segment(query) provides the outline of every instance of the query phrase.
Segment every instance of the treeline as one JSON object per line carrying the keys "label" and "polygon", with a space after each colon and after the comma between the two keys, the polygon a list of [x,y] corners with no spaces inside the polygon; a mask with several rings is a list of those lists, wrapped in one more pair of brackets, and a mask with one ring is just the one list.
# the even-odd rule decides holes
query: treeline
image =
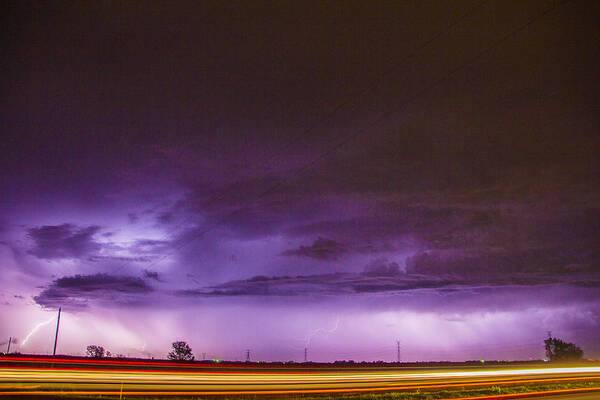
{"label": "treeline", "polygon": [[[491,361],[485,360],[472,360],[459,363],[447,361],[432,362],[428,361],[418,362],[387,362],[382,360],[376,361],[337,360],[331,363],[286,361],[288,362],[253,362],[227,361],[227,364],[245,364],[250,363],[254,364],[285,365],[296,364],[310,366],[326,365],[343,366],[404,366],[408,365],[415,366],[440,366],[462,364],[466,365],[497,364],[507,364],[512,362],[495,360]],[[582,349],[573,343],[569,343],[557,338],[548,337],[544,342],[547,361],[552,362],[558,362],[581,361],[584,354]],[[195,359],[192,349],[185,341],[176,341],[172,343],[171,350],[167,355],[167,359],[171,361],[193,362]],[[123,359],[128,358],[121,354],[113,354],[102,346],[98,345],[90,345],[86,347],[86,356],[92,358],[98,359],[109,357],[116,359]],[[213,363],[217,364],[223,361],[215,359],[213,360],[201,360],[205,363]],[[521,363],[535,363],[543,360],[536,360],[534,361],[518,361]]]}

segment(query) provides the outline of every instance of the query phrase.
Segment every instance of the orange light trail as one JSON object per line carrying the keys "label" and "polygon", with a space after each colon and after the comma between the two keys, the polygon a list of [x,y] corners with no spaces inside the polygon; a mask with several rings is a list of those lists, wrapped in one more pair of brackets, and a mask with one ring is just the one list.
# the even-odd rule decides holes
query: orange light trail
{"label": "orange light trail", "polygon": [[[12,365],[6,358],[0,358],[0,395],[70,395],[86,394],[91,395],[119,394],[124,384],[123,394],[156,396],[185,395],[258,395],[393,391],[422,389],[426,390],[503,385],[522,385],[564,382],[595,382],[600,384],[600,366],[540,367],[517,368],[504,366],[486,367],[447,367],[435,370],[400,368],[391,369],[361,368],[331,370],[305,367],[305,371],[274,371],[255,365],[247,365],[255,370],[242,371],[212,370],[142,369],[144,363],[126,362],[122,364],[133,365],[136,369],[111,369],[106,367],[120,362],[116,361],[108,365],[97,361],[80,363],[81,360],[64,360],[64,364],[72,361],[75,366],[50,367],[56,360],[40,358],[39,366]],[[147,365],[173,366],[182,367],[183,364],[152,362]],[[89,365],[107,366],[95,369]],[[22,358],[12,362],[23,362]],[[198,364],[184,364],[191,367]]]}

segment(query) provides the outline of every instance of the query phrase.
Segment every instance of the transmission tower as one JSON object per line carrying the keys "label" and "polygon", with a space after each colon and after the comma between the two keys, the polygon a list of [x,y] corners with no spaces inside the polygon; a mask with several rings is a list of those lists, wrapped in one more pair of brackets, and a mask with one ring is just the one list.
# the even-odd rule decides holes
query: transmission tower
{"label": "transmission tower", "polygon": [[397,363],[400,363],[401,358],[400,347],[400,342],[401,341],[397,340]]}
{"label": "transmission tower", "polygon": [[246,351],[246,362],[250,362],[250,351],[248,348]]}
{"label": "transmission tower", "polygon": [[306,363],[308,361],[307,356],[307,349],[305,346],[304,351],[304,362]]}

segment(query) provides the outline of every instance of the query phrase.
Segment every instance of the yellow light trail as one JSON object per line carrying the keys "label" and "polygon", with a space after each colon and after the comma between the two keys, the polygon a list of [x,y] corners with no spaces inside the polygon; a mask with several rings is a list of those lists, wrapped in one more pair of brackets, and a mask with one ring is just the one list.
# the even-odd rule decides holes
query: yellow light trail
{"label": "yellow light trail", "polygon": [[[121,392],[111,391],[56,391],[52,392],[48,391],[34,391],[17,393],[13,392],[0,392],[0,396],[13,395],[33,395],[37,396],[50,395],[54,396],[61,395],[71,395],[78,396],[82,395],[103,396],[115,396],[120,394],[123,396],[127,395],[132,396],[167,396],[171,395],[176,396],[187,396],[206,395],[208,394],[213,395],[216,393],[190,392],[148,392],[144,391],[140,392],[126,391]],[[600,387],[592,387],[590,388],[564,389],[558,390],[538,391],[498,395],[489,395],[470,397],[450,398],[444,400],[491,400],[506,399],[525,398],[563,394],[585,393],[596,392],[600,391]],[[219,394],[229,395],[244,394],[286,394],[290,392],[282,392],[272,391],[270,392],[245,392],[241,393],[237,392],[224,392]]]}
{"label": "yellow light trail", "polygon": [[209,370],[193,370],[179,371],[166,369],[158,370],[141,369],[137,365],[135,370],[115,369],[100,365],[104,369],[84,368],[52,368],[0,365],[0,394],[28,394],[32,395],[83,394],[95,395],[119,393],[124,385],[123,394],[136,395],[219,395],[329,393],[432,389],[519,384],[528,384],[587,381],[600,383],[600,366],[519,368],[477,369],[454,369],[450,367],[440,371],[428,371],[404,369],[388,370],[321,370],[315,368],[304,371],[272,371],[258,367],[245,371]]}
{"label": "yellow light trail", "polygon": [[0,380],[11,379],[34,379],[44,374],[46,379],[87,379],[90,375],[99,379],[112,380],[138,380],[150,377],[154,380],[178,381],[235,382],[263,383],[274,382],[301,382],[305,383],[316,382],[368,381],[433,380],[447,378],[468,378],[491,377],[572,374],[600,374],[600,367],[568,367],[563,368],[526,369],[508,370],[473,371],[420,373],[408,372],[393,372],[377,373],[372,372],[352,373],[341,372],[335,373],[295,373],[291,374],[283,373],[239,373],[221,372],[211,373],[193,372],[137,371],[133,372],[125,370],[108,371],[44,369],[0,369]]}

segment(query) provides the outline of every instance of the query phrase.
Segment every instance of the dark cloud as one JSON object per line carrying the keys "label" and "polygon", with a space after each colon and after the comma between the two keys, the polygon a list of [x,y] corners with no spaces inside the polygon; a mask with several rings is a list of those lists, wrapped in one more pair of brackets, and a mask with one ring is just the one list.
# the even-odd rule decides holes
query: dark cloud
{"label": "dark cloud", "polygon": [[337,282],[345,278],[349,279],[353,279],[352,274],[317,274],[319,275],[298,276],[294,277],[286,276],[274,277],[258,276],[245,280],[227,282],[220,285],[193,290],[184,290],[176,292],[177,295],[184,296],[268,296],[272,295],[283,296],[316,293],[324,294],[330,289],[334,289],[333,293],[337,293],[343,289],[341,286],[335,287]]}
{"label": "dark cloud", "polygon": [[[130,244],[124,245],[112,242],[98,242],[94,239],[94,235],[98,234],[101,228],[97,226],[80,227],[70,224],[63,224],[55,226],[44,226],[37,228],[31,228],[27,230],[28,236],[33,242],[33,246],[28,252],[39,258],[46,259],[74,258],[100,264],[115,263],[143,263],[151,261],[154,255],[164,252],[169,248],[170,241],[162,240],[139,239]],[[102,234],[106,237],[112,237],[112,233]],[[124,252],[130,255],[120,255]]]}
{"label": "dark cloud", "polygon": [[161,253],[165,251],[169,250],[170,242],[166,240],[142,239],[135,241],[133,245],[129,249],[132,253],[148,254],[152,254]]}
{"label": "dark cloud", "polygon": [[156,219],[161,224],[167,224],[171,222],[172,222],[174,216],[172,212],[165,212],[160,214],[159,214]]}
{"label": "dark cloud", "polygon": [[363,275],[370,276],[397,276],[401,271],[399,264],[395,262],[390,262],[385,258],[380,258],[374,260],[365,266],[363,271]]}
{"label": "dark cloud", "polygon": [[[367,274],[345,273],[323,274],[303,276],[278,276],[274,277],[258,276],[247,280],[233,281],[219,285],[198,289],[177,291],[178,296],[275,296],[324,295],[346,295],[368,293],[393,293],[408,292],[420,289],[434,289],[438,291],[468,291],[474,288],[494,286],[512,286],[517,285],[532,286],[556,283],[564,281],[551,277],[545,277],[534,275],[528,275],[500,278],[495,280],[461,279],[445,276],[440,277],[415,274],[401,274],[391,275],[388,268],[384,274]],[[396,270],[392,264],[391,270]]]}
{"label": "dark cloud", "polygon": [[98,251],[101,245],[94,240],[93,236],[100,230],[99,226],[78,227],[74,225],[66,223],[61,225],[48,225],[40,227],[27,229],[28,237],[33,240],[34,247],[28,252],[39,258],[48,259],[71,258],[79,258]]}
{"label": "dark cloud", "polygon": [[154,290],[141,278],[129,276],[115,276],[102,273],[97,274],[67,276],[55,280],[38,295],[34,297],[36,303],[46,308],[56,308],[60,306],[67,308],[81,308],[86,307],[91,303],[102,303],[126,305],[131,304],[138,304],[143,301],[143,297]]}
{"label": "dark cloud", "polygon": [[[194,290],[180,291],[176,293],[183,296],[292,296],[312,294],[325,295],[347,295],[365,292],[394,291],[415,289],[431,285],[419,277],[406,277],[402,280],[388,277],[373,277],[359,274],[343,273],[334,273],[291,277],[287,276],[273,277],[258,276],[247,280],[227,282],[216,286]],[[438,281],[438,285],[442,286],[444,282]]]}
{"label": "dark cloud", "polygon": [[299,248],[287,250],[281,254],[287,256],[299,256],[312,258],[320,260],[336,260],[341,256],[348,252],[347,248],[342,244],[330,239],[326,239],[319,236],[310,246],[300,246]]}
{"label": "dark cloud", "polygon": [[[198,189],[194,189],[188,192],[183,202],[185,211],[191,215],[202,217],[203,222],[200,231],[204,231],[206,226],[225,228],[231,233],[241,238],[256,237],[264,237],[287,230],[296,224],[296,221],[314,221],[320,214],[323,206],[321,201],[311,196],[291,193],[287,190],[278,186],[279,179],[270,177],[258,181],[236,182],[236,190],[226,189],[224,193],[207,199],[207,195]],[[262,187],[267,195],[260,196]],[[277,186],[279,190],[269,190]],[[250,189],[256,183],[256,188]]]}
{"label": "dark cloud", "polygon": [[[192,290],[178,291],[179,296],[292,296],[312,294],[325,295],[342,295],[372,293],[404,293],[422,289],[431,289],[440,294],[458,292],[465,293],[495,287],[533,287],[541,285],[564,284],[582,287],[594,288],[600,286],[600,264],[567,264],[573,260],[567,253],[553,254],[546,249],[536,251],[528,250],[520,253],[496,250],[459,250],[434,250],[418,253],[408,258],[405,266],[401,267],[399,263],[383,258],[376,258],[367,264],[360,273],[337,273],[291,276],[272,276],[258,275],[248,279],[227,282],[219,285]],[[554,263],[548,264],[551,259]]]}
{"label": "dark cloud", "polygon": [[151,279],[158,281],[160,281],[158,272],[145,269],[142,271],[143,273],[144,278]]}
{"label": "dark cloud", "polygon": [[130,257],[120,256],[108,256],[92,255],[87,258],[88,261],[95,262],[115,261],[120,262],[148,262],[152,260],[152,258],[147,256],[134,256]]}
{"label": "dark cloud", "polygon": [[433,250],[419,253],[407,258],[407,271],[414,273],[432,275],[452,275],[462,277],[486,277],[494,279],[500,276],[509,276],[522,273],[537,274],[545,274],[556,276],[590,274],[600,277],[600,255],[598,250],[585,248],[574,249],[566,247],[565,248],[517,249],[471,249]]}
{"label": "dark cloud", "polygon": [[129,220],[130,223],[135,223],[139,220],[139,216],[135,213],[128,213],[127,216]]}

